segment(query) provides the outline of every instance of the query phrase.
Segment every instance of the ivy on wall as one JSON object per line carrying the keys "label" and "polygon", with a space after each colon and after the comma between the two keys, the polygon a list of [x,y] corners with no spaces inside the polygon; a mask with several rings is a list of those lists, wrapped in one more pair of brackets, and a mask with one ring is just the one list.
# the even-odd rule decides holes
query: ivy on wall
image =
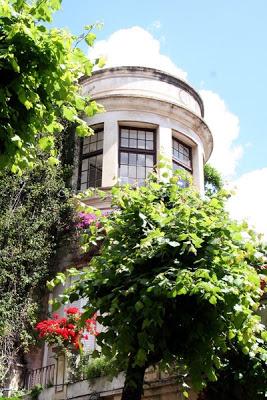
{"label": "ivy on wall", "polygon": [[[7,171],[0,172],[0,181],[0,275],[0,382],[4,382],[13,366],[18,359],[23,360],[23,355],[34,342],[33,327],[41,313],[45,311],[45,302],[40,300],[46,296],[46,281],[55,275],[58,269],[58,250],[72,240],[75,229],[74,222],[75,217],[69,184],[69,178],[72,173],[73,159],[73,153],[60,143],[59,148],[64,162],[56,168],[48,166],[43,155],[39,160],[35,168],[30,172],[22,177],[15,176]],[[72,131],[68,130],[66,138],[72,139]],[[68,147],[73,149],[71,139]]]}

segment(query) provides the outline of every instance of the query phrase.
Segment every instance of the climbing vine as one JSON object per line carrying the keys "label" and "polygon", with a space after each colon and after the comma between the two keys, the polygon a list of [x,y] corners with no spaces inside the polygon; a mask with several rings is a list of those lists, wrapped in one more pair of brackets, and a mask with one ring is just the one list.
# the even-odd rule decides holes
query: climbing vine
{"label": "climbing vine", "polygon": [[[0,208],[1,212],[0,225],[0,365],[0,381],[4,382],[17,360],[23,361],[23,355],[34,342],[34,325],[46,308],[46,280],[52,278],[58,269],[59,250],[71,240],[75,231],[75,214],[71,198],[71,190],[67,187],[66,178],[70,175],[72,158],[68,158],[68,163],[62,164],[56,168],[47,165],[47,156],[40,155],[40,159],[33,170],[22,177],[15,176],[6,170],[0,173]],[[62,151],[62,144],[58,146]],[[43,297],[44,301],[40,301]]]}

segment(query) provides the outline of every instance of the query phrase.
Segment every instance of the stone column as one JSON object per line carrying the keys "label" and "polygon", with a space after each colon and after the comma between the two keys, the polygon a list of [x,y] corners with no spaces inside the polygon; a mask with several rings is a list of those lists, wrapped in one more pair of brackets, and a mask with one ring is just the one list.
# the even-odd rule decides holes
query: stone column
{"label": "stone column", "polygon": [[[172,164],[172,129],[161,125],[158,129],[157,142],[157,162],[161,161],[160,160],[160,157],[163,157],[163,162]],[[160,169],[160,174],[164,173],[164,169]]]}
{"label": "stone column", "polygon": [[102,183],[102,187],[106,187],[113,186],[117,182],[118,176],[118,126],[117,120],[108,119],[108,120],[104,122],[104,131],[103,154],[103,162]]}
{"label": "stone column", "polygon": [[198,145],[192,148],[192,154],[193,170],[193,174],[194,182],[196,186],[199,190],[201,195],[203,196],[204,194],[204,172],[203,168],[204,168],[203,160],[204,156],[202,147],[199,143]]}

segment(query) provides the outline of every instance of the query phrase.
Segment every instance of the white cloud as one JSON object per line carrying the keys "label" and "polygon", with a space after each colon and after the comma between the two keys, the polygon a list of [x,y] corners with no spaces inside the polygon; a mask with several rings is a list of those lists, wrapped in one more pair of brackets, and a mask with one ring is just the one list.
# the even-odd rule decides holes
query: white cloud
{"label": "white cloud", "polygon": [[216,168],[226,177],[230,177],[234,175],[236,166],[243,153],[243,147],[239,145],[235,145],[234,141],[238,138],[240,129],[239,124],[239,118],[234,114],[229,111],[225,103],[218,94],[208,90],[200,90],[200,94],[204,102],[205,116],[205,120],[208,124],[213,135],[214,143],[214,147],[212,155],[209,161]]}
{"label": "white cloud", "polygon": [[241,220],[245,218],[250,223],[248,224],[254,226],[257,232],[265,234],[265,240],[267,240],[267,214],[266,210],[267,188],[266,184],[267,180],[267,167],[249,172],[243,175],[231,185],[235,186],[236,195],[231,198],[228,205],[232,217]]}
{"label": "white cloud", "polygon": [[[174,64],[169,57],[160,53],[160,41],[154,38],[151,33],[138,26],[127,29],[122,29],[115,32],[106,40],[96,41],[94,47],[90,50],[89,57],[95,59],[102,55],[106,60],[106,67],[125,66],[146,66],[166,71],[177,76],[182,79],[187,80],[187,73]],[[156,21],[158,26],[159,21]]]}

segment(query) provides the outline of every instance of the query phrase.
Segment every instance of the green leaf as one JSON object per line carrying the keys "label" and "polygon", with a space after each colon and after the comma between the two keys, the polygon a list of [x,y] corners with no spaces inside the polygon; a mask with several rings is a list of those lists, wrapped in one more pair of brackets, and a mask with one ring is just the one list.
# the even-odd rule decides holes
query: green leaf
{"label": "green leaf", "polygon": [[96,38],[96,35],[94,33],[90,32],[85,36],[85,40],[87,44],[91,47],[92,47]]}
{"label": "green leaf", "polygon": [[55,166],[59,164],[59,160],[55,157],[52,156],[48,158],[48,164],[51,166]]}
{"label": "green leaf", "polygon": [[103,68],[106,64],[106,59],[103,57],[101,57],[97,59],[96,62],[96,63],[99,68]]}
{"label": "green leaf", "polygon": [[137,365],[141,366],[144,365],[145,362],[147,358],[146,353],[144,349],[140,348],[137,353],[135,361]]}
{"label": "green leaf", "polygon": [[54,140],[53,136],[46,136],[48,137],[43,137],[39,139],[39,146],[41,150],[46,151],[47,151],[53,148],[54,146]]}
{"label": "green leaf", "polygon": [[88,135],[89,129],[87,125],[85,124],[81,124],[76,127],[76,134],[81,137],[89,136]]}
{"label": "green leaf", "polygon": [[63,117],[67,119],[67,120],[72,122],[76,116],[77,115],[76,110],[72,107],[68,107],[64,105],[63,105],[62,109]]}
{"label": "green leaf", "polygon": [[135,304],[135,309],[138,313],[142,308],[143,310],[144,306],[142,302],[141,301],[137,301]]}
{"label": "green leaf", "polygon": [[13,58],[10,58],[10,62],[14,71],[19,73],[20,71],[20,67],[17,62],[15,58],[11,57]]}
{"label": "green leaf", "polygon": [[213,294],[209,299],[210,304],[215,305],[217,303],[217,299]]}

